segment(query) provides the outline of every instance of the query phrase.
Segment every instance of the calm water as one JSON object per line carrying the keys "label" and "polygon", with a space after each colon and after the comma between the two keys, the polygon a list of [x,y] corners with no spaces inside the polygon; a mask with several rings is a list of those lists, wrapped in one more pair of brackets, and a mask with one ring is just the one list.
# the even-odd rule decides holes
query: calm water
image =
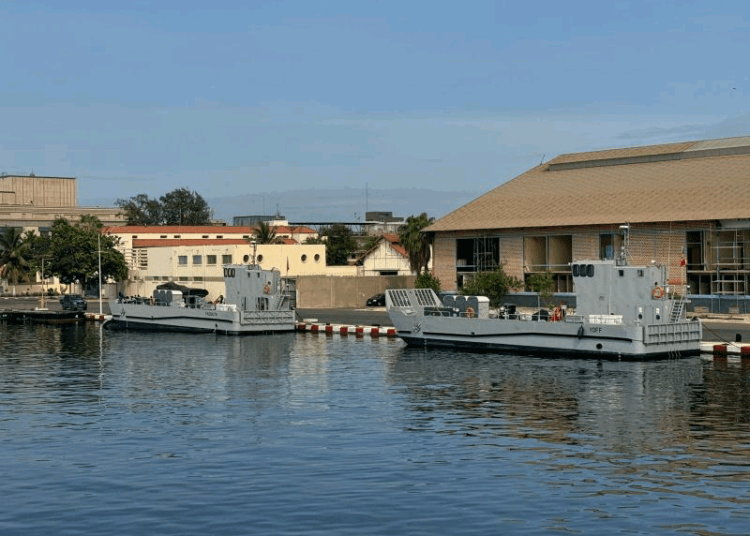
{"label": "calm water", "polygon": [[745,534],[750,532],[750,367],[734,361],[722,364],[698,359],[644,363],[596,362],[406,349],[399,340],[342,338],[298,334],[242,338],[169,334],[101,333],[98,326],[0,326],[0,534],[222,534],[364,534]]}

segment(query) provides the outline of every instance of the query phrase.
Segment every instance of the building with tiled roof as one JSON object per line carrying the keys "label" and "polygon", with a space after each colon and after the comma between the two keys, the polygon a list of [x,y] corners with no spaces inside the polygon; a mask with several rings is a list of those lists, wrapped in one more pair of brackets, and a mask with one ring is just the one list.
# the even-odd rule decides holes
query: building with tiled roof
{"label": "building with tiled roof", "polygon": [[435,273],[446,288],[455,288],[474,273],[504,264],[506,272],[523,279],[534,273],[548,271],[553,272],[559,292],[572,291],[569,262],[614,256],[622,244],[622,226],[629,226],[629,253],[634,263],[658,262],[667,265],[673,285],[686,285],[692,295],[750,295],[750,140],[748,136],[561,155],[522,174],[436,221],[426,230],[434,234],[434,255]]}
{"label": "building with tiled roof", "polygon": [[407,275],[413,275],[406,250],[400,243],[397,234],[384,234],[366,251],[357,259],[357,265],[362,267],[361,273],[364,275],[379,275],[384,276]]}

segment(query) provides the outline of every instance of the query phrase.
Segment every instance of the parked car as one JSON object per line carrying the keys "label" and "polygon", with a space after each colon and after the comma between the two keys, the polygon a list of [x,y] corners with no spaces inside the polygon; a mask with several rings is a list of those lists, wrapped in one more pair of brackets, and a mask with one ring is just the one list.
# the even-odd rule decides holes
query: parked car
{"label": "parked car", "polygon": [[379,293],[369,298],[366,303],[367,306],[385,306],[385,294],[381,293]]}
{"label": "parked car", "polygon": [[83,296],[78,294],[68,294],[70,295],[65,295],[60,299],[60,303],[63,309],[78,310],[87,310],[87,303]]}

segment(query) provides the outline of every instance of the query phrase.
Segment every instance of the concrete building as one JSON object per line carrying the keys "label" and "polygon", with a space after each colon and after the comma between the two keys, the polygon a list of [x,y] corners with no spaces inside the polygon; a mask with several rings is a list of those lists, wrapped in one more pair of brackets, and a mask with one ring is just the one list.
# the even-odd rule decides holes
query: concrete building
{"label": "concrete building", "polygon": [[324,245],[258,245],[254,248],[245,240],[230,239],[218,240],[187,240],[179,245],[170,240],[137,240],[134,244],[129,280],[118,285],[118,291],[128,295],[149,296],[158,285],[167,281],[175,281],[189,286],[206,288],[214,299],[224,292],[223,265],[231,263],[252,263],[254,254],[256,263],[267,269],[277,268],[282,276],[296,278],[303,276],[356,276],[356,266],[326,267]]}
{"label": "concrete building", "polygon": [[[14,227],[21,228],[23,232],[30,231],[37,233],[45,232],[57,218],[61,217],[76,223],[82,215],[91,215],[97,217],[106,227],[124,224],[124,218],[120,215],[118,207],[82,207],[77,205],[76,179],[72,177],[59,177],[11,175],[3,174],[0,177],[0,227]],[[45,289],[52,289],[59,292],[82,291],[75,284],[71,287],[61,286],[56,278],[49,278],[43,284],[40,273],[35,275],[31,284],[15,286],[16,294],[38,293]],[[11,292],[8,282],[0,281],[0,293]]]}
{"label": "concrete building", "polygon": [[[235,243],[248,244],[252,237],[255,229],[250,226],[172,226],[125,226],[107,227],[104,232],[117,236],[120,241],[120,248],[129,264],[134,266],[133,261],[135,247],[141,247],[193,245],[207,241],[235,241]],[[277,237],[287,244],[304,244],[308,238],[315,238],[319,235],[308,227],[281,225],[275,227]]]}
{"label": "concrete building", "polygon": [[72,177],[58,177],[7,175],[0,175],[0,227],[20,227],[26,230],[42,230],[50,226],[55,219],[62,217],[72,222],[78,220],[84,214],[96,216],[106,226],[122,225],[125,220],[119,213],[119,207],[78,207],[77,200],[76,179]]}
{"label": "concrete building", "polygon": [[528,171],[440,219],[426,230],[434,234],[434,271],[447,289],[455,289],[476,272],[491,270],[502,264],[508,274],[524,279],[537,272],[550,271],[554,276],[557,292],[573,292],[570,262],[615,257],[623,243],[623,226],[629,229],[628,253],[633,264],[656,262],[667,266],[671,284],[690,293],[699,308],[746,311],[746,297],[750,292],[750,137],[738,137],[561,155]]}

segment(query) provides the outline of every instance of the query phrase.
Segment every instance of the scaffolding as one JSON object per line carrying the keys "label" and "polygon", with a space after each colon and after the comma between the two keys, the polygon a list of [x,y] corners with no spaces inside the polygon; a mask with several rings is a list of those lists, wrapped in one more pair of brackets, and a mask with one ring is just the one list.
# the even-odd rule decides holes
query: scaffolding
{"label": "scaffolding", "polygon": [[721,295],[746,295],[748,288],[748,278],[750,274],[750,231],[746,229],[734,229],[732,230],[717,230],[714,235],[713,254],[713,263],[712,294]]}
{"label": "scaffolding", "polygon": [[497,237],[480,237],[474,239],[473,263],[477,272],[490,272],[496,270],[499,264],[499,242]]}

